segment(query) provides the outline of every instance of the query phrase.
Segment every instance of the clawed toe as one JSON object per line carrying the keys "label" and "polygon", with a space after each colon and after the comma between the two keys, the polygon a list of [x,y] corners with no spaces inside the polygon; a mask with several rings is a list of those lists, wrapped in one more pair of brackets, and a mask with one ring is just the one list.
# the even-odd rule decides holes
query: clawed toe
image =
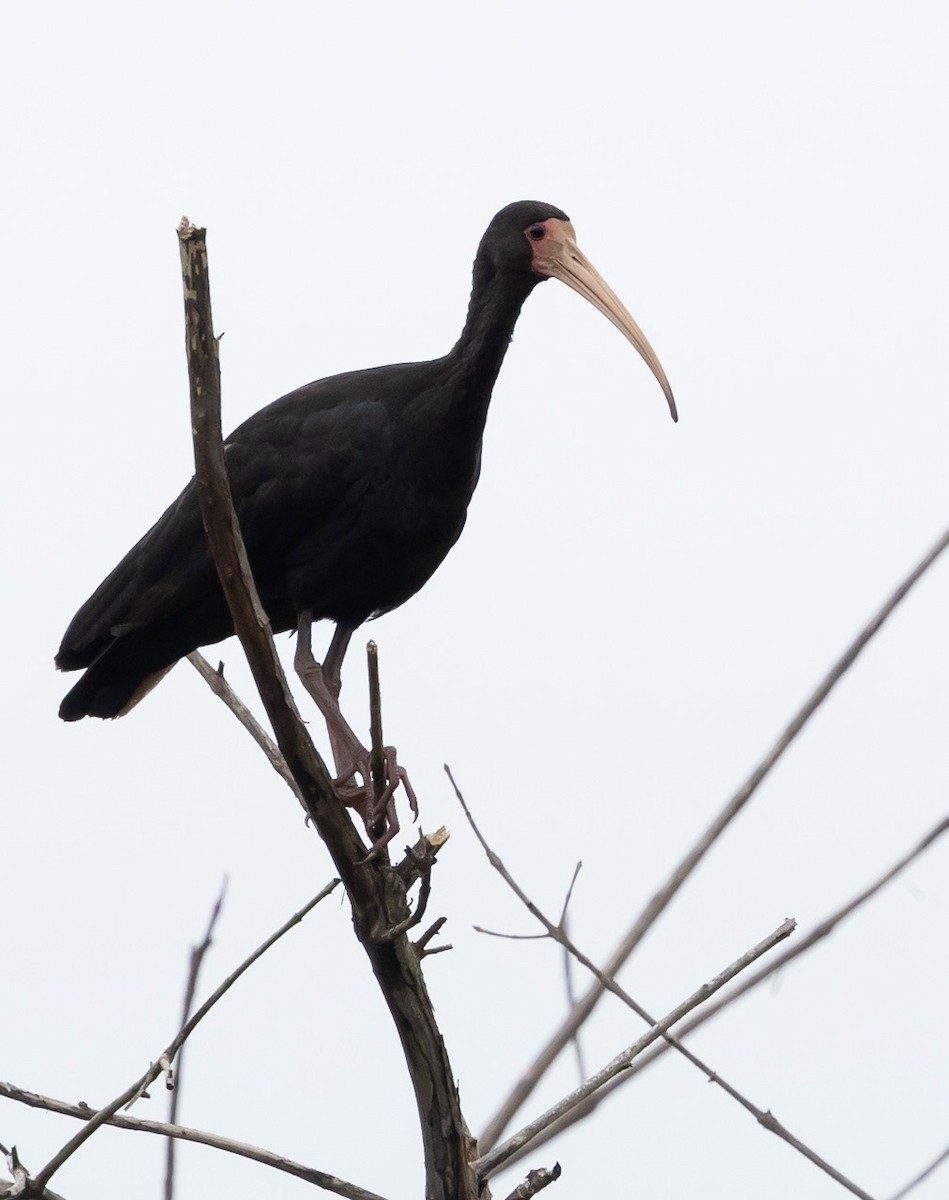
{"label": "clawed toe", "polygon": [[360,746],[353,766],[343,771],[333,782],[340,802],[358,812],[372,841],[367,861],[376,856],[397,836],[401,829],[396,800],[396,794],[401,784],[408,799],[414,821],[418,816],[418,804],[417,797],[407,772],[398,762],[396,747],[384,747],[385,780],[381,792],[377,795],[371,772],[369,752]]}

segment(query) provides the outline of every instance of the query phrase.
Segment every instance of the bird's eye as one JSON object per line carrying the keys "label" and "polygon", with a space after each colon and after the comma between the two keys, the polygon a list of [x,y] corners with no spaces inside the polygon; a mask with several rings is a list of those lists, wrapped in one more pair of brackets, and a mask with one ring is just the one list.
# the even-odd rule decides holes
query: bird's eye
{"label": "bird's eye", "polygon": [[527,235],[531,240],[538,241],[543,239],[546,234],[546,226],[542,223],[533,223],[526,231]]}

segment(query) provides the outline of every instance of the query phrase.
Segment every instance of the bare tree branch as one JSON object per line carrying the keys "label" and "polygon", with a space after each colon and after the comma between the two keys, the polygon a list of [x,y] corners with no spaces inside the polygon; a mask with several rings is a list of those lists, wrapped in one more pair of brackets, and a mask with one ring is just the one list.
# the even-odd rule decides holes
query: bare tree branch
{"label": "bare tree branch", "polygon": [[[682,1043],[684,1038],[747,992],[756,987],[832,933],[839,924],[867,902],[898,875],[938,839],[949,831],[949,817],[941,821],[908,852],[865,889],[822,921],[807,934],[752,974],[747,975],[730,991],[709,1004],[684,1024],[676,1035],[667,1035],[664,1044],[659,1044],[636,1061],[625,1075],[619,1076],[536,1139],[529,1152],[534,1153],[547,1142],[574,1124],[590,1115],[601,1102],[672,1048],[677,1049],[708,1074],[709,1079],[725,1090],[757,1118],[760,1111],[705,1065]],[[761,1122],[773,1132],[781,1136],[783,1127]],[[811,1152],[802,1151],[817,1165],[826,1168]],[[512,1160],[525,1156],[526,1150]]]}
{"label": "bare tree branch", "polygon": [[[179,227],[197,490],[210,548],[235,627],[287,766],[298,782],[307,811],[335,862],[353,906],[354,928],[369,960],[398,1032],[415,1094],[424,1150],[427,1200],[482,1200],[483,1194],[469,1165],[475,1146],[461,1112],[458,1090],[420,967],[420,957],[405,935],[409,910],[400,874],[365,850],[297,711],[276,653],[268,620],[257,595],[232,500],[221,432],[219,363],[212,322],[205,232],[184,220]],[[382,936],[385,930],[402,927],[401,935],[390,940]]]}
{"label": "bare tree branch", "polygon": [[[574,956],[567,945],[562,945],[565,990],[568,1008],[568,1012],[572,1011],[577,1002],[576,991],[574,983]],[[578,860],[565,896],[558,925],[563,932],[565,938],[569,938],[568,919],[568,912],[574,889],[583,863]],[[573,1040],[579,1077],[581,1081],[587,1074],[585,1059],[578,1031]]]}
{"label": "bare tree branch", "polygon": [[[227,877],[225,876],[219,893],[211,912],[203,939],[198,945],[192,946],[181,1014],[181,1027],[185,1025],[191,1012],[200,971],[204,958],[212,943],[213,933],[223,905],[227,887]],[[171,1091],[168,1124],[177,1124],[178,1105],[181,1093],[182,1068],[184,1057],[184,1046],[178,1053],[177,1067],[173,1076],[169,1067],[168,1086]],[[168,1139],[166,1147],[164,1194],[165,1200],[174,1200],[175,1139]]]}
{"label": "bare tree branch", "polygon": [[923,1182],[945,1162],[949,1159],[949,1148],[947,1148],[931,1163],[922,1171],[890,1198],[890,1200],[901,1200]]}
{"label": "bare tree branch", "polygon": [[222,662],[216,671],[199,651],[194,651],[186,657],[208,684],[212,691],[219,697],[247,730],[262,749],[271,765],[297,797],[305,810],[302,793],[297,783],[277,745],[239,697],[224,676]]}
{"label": "bare tree branch", "polygon": [[35,1175],[34,1186],[38,1190],[44,1188],[54,1174],[97,1129],[107,1122],[124,1106],[134,1101],[173,1061],[177,1052],[197,1025],[245,971],[282,936],[297,924],[319,903],[334,890],[340,881],[335,878],[319,893],[255,950],[212,994],[183,1026],[145,1074],[105,1107],[91,1114],[86,1114],[86,1125]]}
{"label": "bare tree branch", "polygon": [[[831,668],[765,756],[674,870],[667,881],[655,894],[618,945],[603,968],[605,977],[614,977],[714,843],[750,799],[790,745],[873,637],[911,589],[949,546],[949,531],[946,532],[903,580]],[[555,1033],[520,1078],[517,1086],[485,1128],[480,1145],[489,1147],[495,1143],[520,1109],[550,1065],[574,1036],[606,991],[601,981],[594,982],[575,1007],[570,1017]]]}
{"label": "bare tree branch", "polygon": [[374,640],[370,640],[366,646],[370,705],[370,767],[375,801],[378,806],[386,787],[386,770],[382,718],[381,686],[380,682],[378,648]]}
{"label": "bare tree branch", "polygon": [[711,980],[703,985],[603,1068],[553,1106],[506,1141],[478,1159],[472,1166],[485,1178],[495,1173],[519,1150],[533,1141],[536,1136],[607,1083],[612,1078],[629,1069],[633,1060],[689,1012],[705,1001],[738,974],[792,933],[795,927],[794,919],[787,919],[774,931]]}
{"label": "bare tree branch", "polygon": [[[845,1176],[783,1126],[771,1113],[755,1105],[682,1043],[681,1037],[667,1032],[664,1036],[665,1048],[673,1048],[755,1117],[762,1126],[781,1138],[854,1194],[866,1200],[872,1200],[859,1186]],[[563,921],[568,907],[565,903],[559,923],[555,925],[533,904],[529,902],[495,852],[489,848],[451,774],[446,768],[458,798],[477,838],[488,852],[492,863],[521,898],[525,900],[547,931],[543,936],[548,936],[559,943],[567,954],[589,969],[603,987],[616,995],[639,1016],[651,1025],[656,1025],[656,1019],[641,1006],[613,979],[605,975],[576,946],[568,935]],[[632,1077],[643,1060],[641,1058],[627,1073],[616,1077],[600,1090],[560,1118],[532,1144],[521,1149],[512,1158],[512,1163],[536,1150],[557,1133],[589,1115],[605,1095]]]}
{"label": "bare tree branch", "polygon": [[[270,1151],[205,1131],[161,1122],[116,1115],[112,1115],[104,1123],[121,1129],[154,1134],[201,1144],[239,1156],[286,1173],[350,1200],[386,1200],[381,1196],[332,1175],[303,1165]],[[22,1089],[7,1082],[0,1082],[0,1096],[43,1110],[88,1121],[90,1110],[88,1106],[71,1104]],[[47,1189],[45,1195],[51,1200],[62,1200]]]}
{"label": "bare tree branch", "polygon": [[529,934],[517,934],[489,929],[478,925],[472,926],[474,931],[490,937],[515,941],[523,941],[536,940],[538,941],[547,940],[551,935],[547,933]]}
{"label": "bare tree branch", "polygon": [[[496,853],[487,844],[448,767],[446,767],[451,784],[477,839],[485,850],[492,865],[525,903],[547,931],[543,936],[552,938],[571,956],[592,972],[604,989],[609,990],[651,1026],[657,1021],[616,982],[601,971],[575,946],[564,927],[567,905],[565,901],[558,924],[553,924],[525,895]],[[665,1033],[666,1049],[670,1046],[742,1106],[766,1129],[778,1136],[854,1194],[866,1200],[873,1200],[863,1190],[783,1126],[771,1112],[760,1109],[706,1064],[671,1033]],[[522,1147],[512,1158],[512,1162],[534,1152],[553,1135],[588,1116],[604,1096],[636,1073],[637,1062],[627,1074],[617,1076],[600,1090],[561,1117],[529,1146]],[[570,889],[576,880],[576,871]]]}

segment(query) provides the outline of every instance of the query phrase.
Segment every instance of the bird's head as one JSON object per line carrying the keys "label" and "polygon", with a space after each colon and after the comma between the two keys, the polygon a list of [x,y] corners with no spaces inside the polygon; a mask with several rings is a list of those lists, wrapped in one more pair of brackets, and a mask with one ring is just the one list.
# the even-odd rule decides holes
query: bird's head
{"label": "bird's head", "polygon": [[476,264],[494,275],[519,276],[529,290],[544,279],[555,278],[561,280],[600,310],[636,348],[654,374],[665,394],[673,420],[677,420],[677,412],[672,390],[657,356],[639,326],[607,283],[577,246],[575,231],[567,215],[555,206],[535,201],[520,201],[506,206],[491,221],[480,243]]}

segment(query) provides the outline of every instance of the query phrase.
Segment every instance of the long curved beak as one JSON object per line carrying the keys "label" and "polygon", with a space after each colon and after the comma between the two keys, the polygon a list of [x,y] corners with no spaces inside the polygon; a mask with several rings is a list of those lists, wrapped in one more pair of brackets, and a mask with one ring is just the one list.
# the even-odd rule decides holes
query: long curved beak
{"label": "long curved beak", "polygon": [[633,345],[650,368],[665,394],[673,421],[677,421],[677,410],[672,390],[658,358],[640,327],[604,279],[577,246],[574,229],[569,221],[553,218],[546,220],[547,237],[534,245],[533,268],[539,274],[559,279],[589,301],[611,321]]}

